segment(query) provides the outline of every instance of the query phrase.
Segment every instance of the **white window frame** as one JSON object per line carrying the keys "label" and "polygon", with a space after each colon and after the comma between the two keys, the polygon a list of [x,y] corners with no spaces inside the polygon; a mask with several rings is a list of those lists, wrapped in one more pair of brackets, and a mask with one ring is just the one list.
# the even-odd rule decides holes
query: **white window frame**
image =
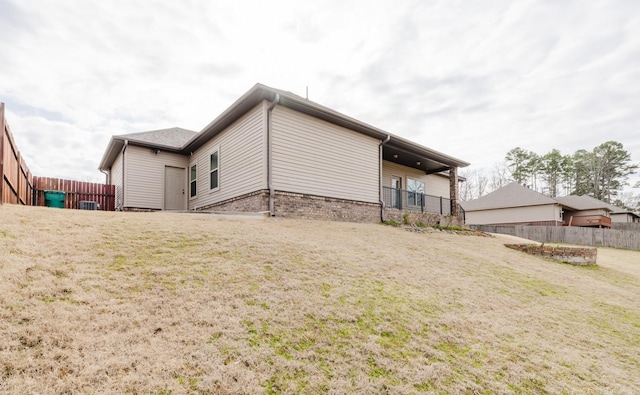
{"label": "white window frame", "polygon": [[[407,205],[415,207],[419,207],[423,204],[417,198],[420,193],[423,199],[424,199],[426,185],[424,181],[407,177],[406,187],[407,193]],[[421,188],[415,188],[417,184],[421,184]],[[411,203],[411,199],[413,196],[413,203]]]}
{"label": "white window frame", "polygon": [[[189,199],[193,199],[197,197],[197,163],[194,163],[189,166]],[[194,192],[192,196],[192,193],[192,183],[194,186]],[[195,172],[195,177],[193,173],[193,172]]]}
{"label": "white window frame", "polygon": [[[208,156],[209,168],[208,176],[209,182],[209,188],[210,192],[214,192],[220,190],[220,169],[221,161],[220,146],[215,146]],[[217,153],[217,167],[214,169],[211,168],[211,157]],[[212,187],[211,179],[213,171],[217,172],[216,178],[217,184],[215,187]]]}

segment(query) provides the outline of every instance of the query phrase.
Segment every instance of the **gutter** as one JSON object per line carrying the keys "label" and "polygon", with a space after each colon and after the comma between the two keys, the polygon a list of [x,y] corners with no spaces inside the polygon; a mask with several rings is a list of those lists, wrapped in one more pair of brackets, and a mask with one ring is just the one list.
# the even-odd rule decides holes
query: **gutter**
{"label": "gutter", "polygon": [[383,158],[383,146],[390,141],[391,137],[390,135],[387,135],[385,139],[380,142],[379,147],[379,200],[381,208],[380,209],[380,214],[381,222],[385,222],[384,213],[384,205],[385,207],[383,192],[383,184],[382,180],[383,176],[382,164]]}
{"label": "gutter", "polygon": [[279,93],[276,93],[274,100],[269,106],[267,110],[267,174],[267,178],[269,193],[269,213],[271,217],[275,216],[275,210],[274,205],[275,193],[273,185],[272,164],[272,111],[278,103],[280,99]]}

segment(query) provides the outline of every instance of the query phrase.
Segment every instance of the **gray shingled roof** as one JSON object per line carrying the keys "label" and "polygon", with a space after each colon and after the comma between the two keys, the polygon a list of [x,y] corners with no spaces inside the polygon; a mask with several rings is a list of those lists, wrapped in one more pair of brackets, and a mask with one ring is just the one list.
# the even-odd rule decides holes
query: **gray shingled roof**
{"label": "gray shingled roof", "polygon": [[552,198],[518,184],[514,182],[475,200],[460,202],[465,211],[475,211],[495,209],[517,207],[551,204],[559,204],[570,209],[578,211],[598,209],[604,209],[618,214],[627,213],[638,215],[634,212],[596,199],[587,195],[573,195]]}
{"label": "gray shingled roof", "polygon": [[[604,208],[610,210],[614,214],[622,214],[627,213],[632,214],[637,216],[638,214],[631,210],[619,207],[609,203],[604,202],[589,196],[585,195],[581,196],[572,195],[562,198],[557,198],[559,201],[566,200],[566,198],[580,198],[580,202],[583,202],[584,206],[589,208],[581,208],[581,210],[590,209]],[[594,207],[587,207],[591,205]]]}
{"label": "gray shingled roof", "polygon": [[635,212],[631,210],[619,207],[612,204],[606,204],[609,209],[611,209],[613,215],[614,214],[620,214],[629,213],[637,216],[639,215]]}
{"label": "gray shingled roof", "polygon": [[538,192],[523,186],[515,182],[513,182],[486,195],[474,200],[463,202],[461,204],[465,211],[473,211],[514,207],[518,207],[539,205],[558,204],[557,201]]}
{"label": "gray shingled roof", "polygon": [[607,203],[586,195],[579,196],[577,195],[570,195],[563,197],[556,197],[555,199],[562,205],[576,210],[580,210],[605,209],[611,211],[611,209]]}
{"label": "gray shingled roof", "polygon": [[178,149],[182,148],[185,144],[197,134],[197,132],[185,129],[175,127],[173,128],[148,131],[128,134],[115,136],[114,137],[125,139],[130,141],[144,144],[157,145]]}

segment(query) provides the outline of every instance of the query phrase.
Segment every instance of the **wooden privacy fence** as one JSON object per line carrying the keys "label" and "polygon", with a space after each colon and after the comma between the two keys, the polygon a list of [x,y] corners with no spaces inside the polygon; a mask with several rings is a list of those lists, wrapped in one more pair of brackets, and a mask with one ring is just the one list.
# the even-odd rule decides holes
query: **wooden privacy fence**
{"label": "wooden privacy fence", "polygon": [[507,226],[485,225],[469,225],[471,228],[485,232],[494,233],[506,234],[540,242],[571,244],[610,247],[633,250],[640,250],[640,232],[628,230],[620,230],[604,228],[573,227],[557,226]]}
{"label": "wooden privacy fence", "polygon": [[32,176],[16,145],[8,124],[5,118],[5,108],[4,103],[0,103],[0,197],[0,203],[7,203],[27,205],[32,205]]}
{"label": "wooden privacy fence", "polygon": [[115,186],[103,184],[43,177],[34,177],[29,170],[16,145],[5,116],[5,104],[0,102],[0,204],[7,203],[24,205],[45,206],[44,190],[57,190],[66,192],[64,208],[79,208],[79,201],[89,201],[98,203],[100,210],[113,211],[115,207]]}
{"label": "wooden privacy fence", "polygon": [[640,222],[613,222],[612,225],[612,229],[621,230],[626,230],[640,232]]}
{"label": "wooden privacy fence", "polygon": [[64,208],[71,208],[75,209],[80,208],[80,202],[87,201],[98,203],[100,210],[109,211],[114,211],[115,207],[115,185],[111,185],[52,178],[35,176],[33,179],[34,196],[33,200],[35,205],[40,206],[45,206],[45,190],[51,190],[64,191],[66,194],[64,204]]}

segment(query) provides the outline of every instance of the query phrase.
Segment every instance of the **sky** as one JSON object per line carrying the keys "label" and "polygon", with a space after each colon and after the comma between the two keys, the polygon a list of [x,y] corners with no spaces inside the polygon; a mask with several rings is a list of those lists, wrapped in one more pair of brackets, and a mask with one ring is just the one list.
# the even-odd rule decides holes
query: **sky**
{"label": "sky", "polygon": [[[471,163],[467,171],[490,169],[512,148],[520,147],[542,155],[557,147],[565,155],[613,140],[622,143],[635,163],[640,163],[640,0],[509,0],[275,1],[33,0],[0,0],[0,101],[6,104],[6,117],[20,151],[34,175],[103,182],[106,177],[97,168],[111,136],[177,126],[198,132],[257,82],[305,97],[308,88],[309,99],[389,132]],[[633,175],[629,183],[640,181],[640,175]]]}

